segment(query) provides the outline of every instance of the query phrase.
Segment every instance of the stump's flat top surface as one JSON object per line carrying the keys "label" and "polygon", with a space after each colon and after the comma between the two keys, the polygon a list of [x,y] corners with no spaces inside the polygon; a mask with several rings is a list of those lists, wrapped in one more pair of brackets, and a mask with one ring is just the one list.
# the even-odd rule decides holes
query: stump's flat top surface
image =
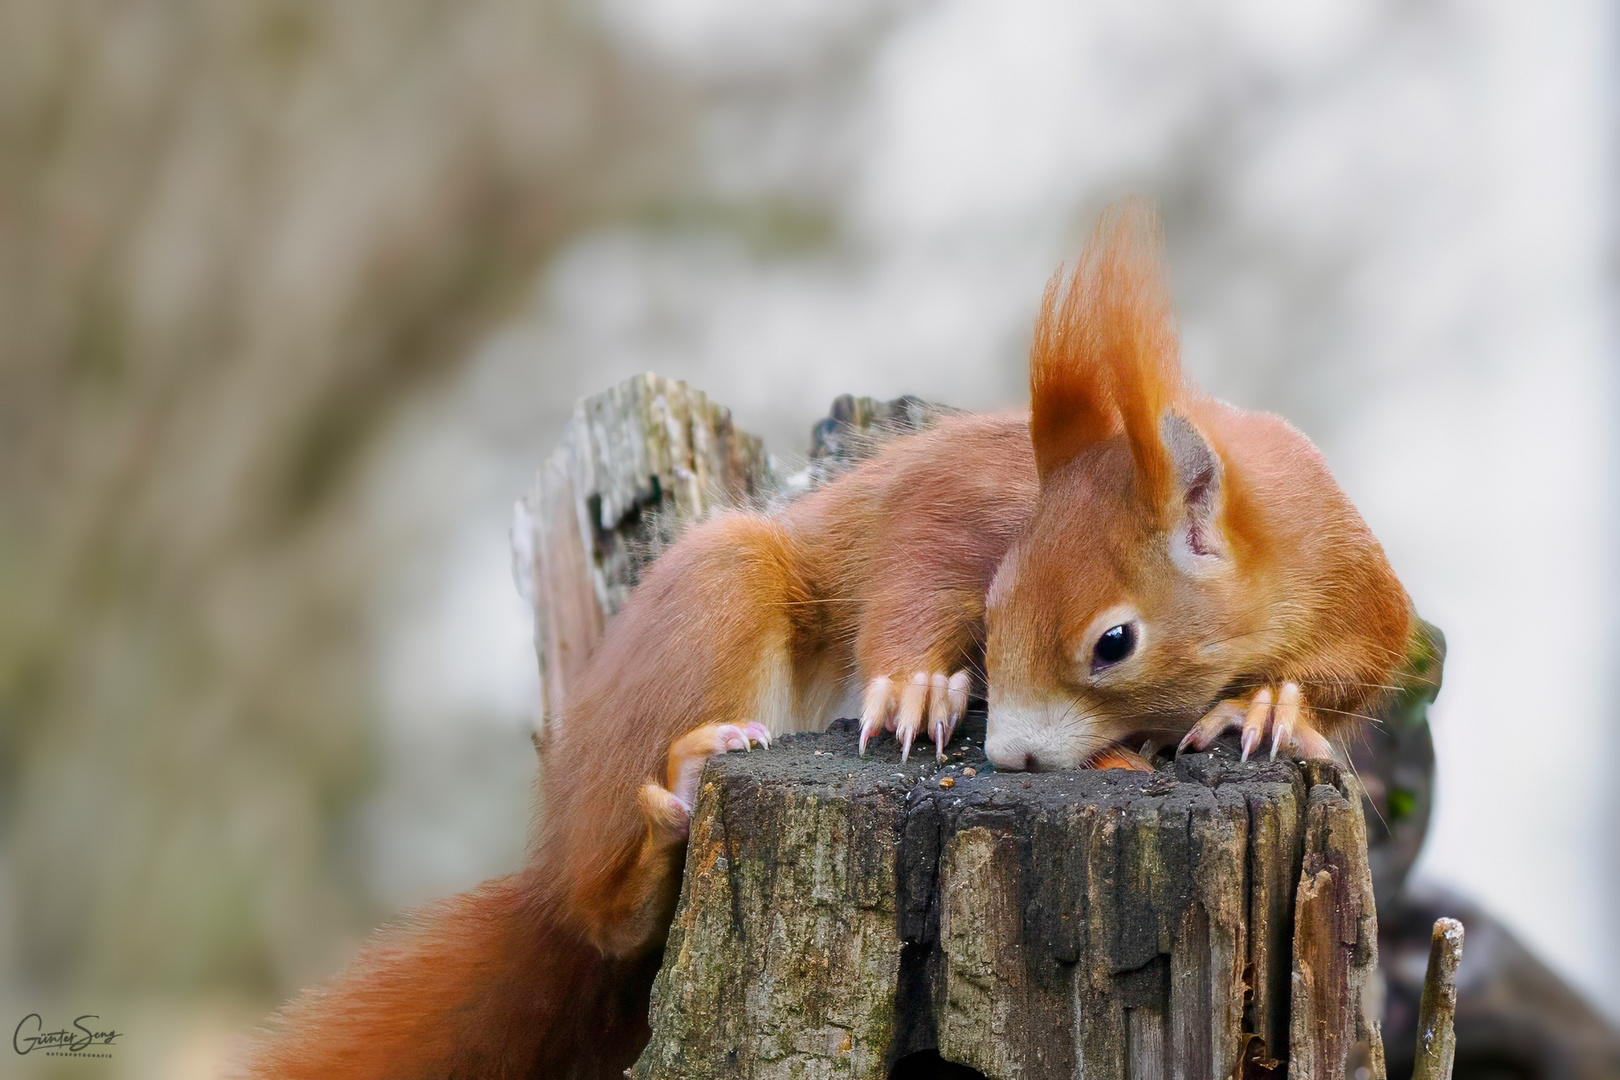
{"label": "stump's flat top surface", "polygon": [[1235,739],[1223,740],[1207,752],[1184,754],[1173,760],[1161,755],[1155,772],[1074,769],[1039,773],[998,771],[984,755],[985,715],[982,705],[971,710],[948,747],[945,762],[936,761],[933,743],[918,739],[907,762],[902,763],[899,744],[888,731],[869,741],[866,757],[858,755],[858,720],[840,718],[823,733],[802,733],[777,737],[769,750],[727,754],[709,764],[729,778],[748,777],[768,785],[790,785],[825,788],[829,796],[848,799],[868,794],[903,795],[914,801],[929,797],[950,803],[953,807],[1055,809],[1076,804],[1104,807],[1127,806],[1144,799],[1181,801],[1225,784],[1292,784],[1299,780],[1322,782],[1307,774],[1317,768],[1280,760],[1240,761]]}

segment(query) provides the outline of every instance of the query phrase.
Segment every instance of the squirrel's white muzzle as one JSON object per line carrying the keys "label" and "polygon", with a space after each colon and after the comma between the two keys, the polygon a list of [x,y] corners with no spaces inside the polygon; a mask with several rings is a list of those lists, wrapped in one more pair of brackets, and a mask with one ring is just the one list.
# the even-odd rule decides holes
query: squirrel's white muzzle
{"label": "squirrel's white muzzle", "polygon": [[1077,701],[1053,699],[1037,702],[1010,699],[992,692],[989,698],[985,748],[987,756],[997,769],[1008,771],[1046,771],[1078,767],[1111,742],[1101,731],[1101,725]]}

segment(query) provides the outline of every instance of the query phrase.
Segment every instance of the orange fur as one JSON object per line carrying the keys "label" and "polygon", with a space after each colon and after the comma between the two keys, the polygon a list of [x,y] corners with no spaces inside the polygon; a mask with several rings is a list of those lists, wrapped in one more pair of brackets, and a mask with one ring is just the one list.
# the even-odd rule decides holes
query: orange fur
{"label": "orange fur", "polygon": [[[1105,217],[1066,287],[1058,277],[1048,289],[1031,354],[1031,415],[952,416],[930,431],[893,441],[871,460],[775,514],[729,512],[694,526],[652,566],[562,703],[542,752],[546,791],[528,868],[429,910],[371,944],[347,975],[291,1005],[260,1049],[254,1077],[604,1076],[631,1060],[645,1037],[645,997],[676,899],[685,838],[679,786],[687,761],[715,748],[715,725],[764,724],[773,733],[820,728],[873,679],[918,687],[917,674],[988,672],[991,744],[1014,725],[1048,726],[1070,761],[1143,768],[1140,757],[1111,747],[1126,736],[1177,737],[1224,695],[1281,680],[1297,680],[1324,717],[1365,711],[1405,647],[1410,607],[1383,554],[1308,442],[1280,420],[1212,402],[1184,383],[1153,218],[1134,203]],[[1099,680],[1084,664],[1101,621],[1116,609],[1132,612],[1145,634],[1138,654]],[[1007,751],[999,760],[1019,768],[1058,760]]]}
{"label": "orange fur", "polygon": [[1094,230],[1090,243],[1065,287],[1060,273],[1047,286],[1031,352],[1031,436],[1042,481],[1086,448],[1122,430],[1135,456],[1139,477],[1151,499],[1160,499],[1169,487],[1170,464],[1159,441],[1158,423],[1163,410],[1179,402],[1185,394],[1179,367],[1179,346],[1174,316],[1159,260],[1162,239],[1155,215],[1145,203],[1129,199],[1104,214]]}
{"label": "orange fur", "polygon": [[[659,558],[613,624],[560,715],[546,749],[547,805],[538,846],[555,854],[569,883],[568,905],[594,942],[619,955],[657,946],[674,895],[666,888],[649,888],[639,876],[660,865],[642,856],[654,833],[640,812],[637,789],[661,769],[669,745],[697,724],[762,722],[778,730],[821,728],[850,689],[877,675],[898,676],[972,663],[982,631],[983,594],[1034,498],[1033,475],[1022,417],[949,418],[933,431],[899,441],[886,453],[774,516],[730,512],[696,526]],[[777,672],[790,696],[778,716],[762,717],[760,688]],[[959,483],[963,452],[990,469],[985,483]],[[626,895],[642,906],[626,910]]]}
{"label": "orange fur", "polygon": [[[1292,681],[1302,686],[1312,732],[1340,733],[1373,708],[1403,656],[1412,624],[1410,603],[1377,543],[1306,438],[1277,417],[1252,413],[1204,397],[1182,380],[1165,282],[1156,264],[1157,233],[1134,205],[1105,217],[1063,296],[1049,288],[1032,359],[1032,435],[1042,493],[1017,546],[1001,566],[988,598],[986,668],[991,689],[988,753],[1003,767],[1077,766],[1120,739],[1178,737],[1222,700]],[[1110,625],[1129,626],[1138,645],[1119,663],[1096,666],[1096,645]]]}
{"label": "orange fur", "polygon": [[655,957],[628,963],[607,959],[558,918],[542,881],[531,871],[485,883],[476,890],[420,909],[377,934],[343,975],[287,1004],[274,1018],[236,1075],[291,1080],[440,1080],[450,1077],[616,1080],[633,1061],[647,1037],[646,1006]]}

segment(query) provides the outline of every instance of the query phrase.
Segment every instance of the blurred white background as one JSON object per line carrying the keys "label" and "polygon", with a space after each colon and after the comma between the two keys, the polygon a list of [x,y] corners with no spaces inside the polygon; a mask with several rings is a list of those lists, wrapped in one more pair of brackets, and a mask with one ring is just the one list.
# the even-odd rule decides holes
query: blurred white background
{"label": "blurred white background", "polygon": [[912,394],[978,410],[1024,403],[1028,336],[1043,286],[1112,198],[1141,192],[1162,206],[1188,369],[1217,396],[1284,414],[1316,440],[1451,652],[1435,719],[1439,808],[1419,873],[1481,901],[1614,1017],[1620,1013],[1620,797],[1608,776],[1617,746],[1613,242],[1615,29],[1610,5],[1479,0],[1065,4],[1050,0],[742,3],[737,0],[480,0],[441,9],[364,0],[216,5],[18,5],[0,18],[0,247],[0,319],[14,363],[0,364],[0,491],[0,781],[0,1001],[142,1002],[247,1000],[238,1013],[147,1023],[148,1049],[122,1059],[129,1076],[203,1070],[219,1033],[337,966],[378,918],[516,866],[529,810],[536,677],[526,614],[510,582],[509,514],[577,398],[644,369],[688,380],[783,454],[799,453],[835,394]]}

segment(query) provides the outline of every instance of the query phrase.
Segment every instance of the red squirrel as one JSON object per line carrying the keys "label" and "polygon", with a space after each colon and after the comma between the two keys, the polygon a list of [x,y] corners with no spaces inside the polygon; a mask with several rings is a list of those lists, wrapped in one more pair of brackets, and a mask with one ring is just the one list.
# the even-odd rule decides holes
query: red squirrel
{"label": "red squirrel", "polygon": [[1275,416],[1246,412],[1205,397],[1184,381],[1153,215],[1132,203],[1106,214],[1072,275],[1049,284],[1033,340],[1029,413],[947,416],[928,431],[900,438],[825,486],[770,512],[725,512],[690,527],[649,569],[557,713],[543,755],[546,786],[528,863],[521,871],[415,914],[369,943],[346,974],[286,1006],[256,1047],[247,1075],[259,1077],[616,1077],[646,1042],[646,995],[679,888],[689,816],[704,759],[794,731],[819,730],[851,704],[859,709],[862,744],[891,730],[906,754],[923,735],[942,753],[976,688],[988,696],[986,754],[999,770],[1149,766],[1132,750],[1142,741],[1202,748],[1228,728],[1240,729],[1242,751],[1320,757],[1373,706],[1403,657],[1413,621],[1410,603],[1379,546],[1306,438]]}

